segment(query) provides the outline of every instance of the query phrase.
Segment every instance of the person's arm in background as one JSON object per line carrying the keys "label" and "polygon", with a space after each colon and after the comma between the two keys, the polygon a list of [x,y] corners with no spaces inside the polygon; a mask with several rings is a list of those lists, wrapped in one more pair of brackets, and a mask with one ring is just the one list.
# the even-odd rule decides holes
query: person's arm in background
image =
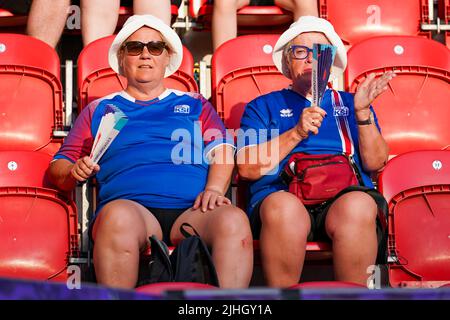
{"label": "person's arm in background", "polygon": [[381,77],[375,78],[375,74],[371,74],[361,83],[356,92],[354,97],[355,113],[356,121],[364,121],[371,119],[372,124],[364,125],[358,125],[359,145],[359,149],[363,166],[366,171],[373,172],[377,171],[384,167],[388,159],[389,151],[387,144],[374,122],[371,113],[370,106],[374,99],[386,90],[387,90],[389,81],[395,77],[395,72],[389,71],[382,75]]}

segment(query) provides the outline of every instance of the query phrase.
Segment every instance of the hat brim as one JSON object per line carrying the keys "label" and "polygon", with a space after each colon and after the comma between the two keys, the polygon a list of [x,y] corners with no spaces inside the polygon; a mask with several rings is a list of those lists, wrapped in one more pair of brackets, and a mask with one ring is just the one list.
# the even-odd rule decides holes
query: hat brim
{"label": "hat brim", "polygon": [[291,78],[290,73],[283,61],[283,52],[285,47],[289,42],[302,33],[311,32],[320,32],[324,34],[330,42],[333,45],[337,48],[335,60],[333,66],[332,72],[334,75],[338,75],[344,72],[347,64],[347,57],[345,45],[335,31],[333,27],[327,20],[310,16],[303,16],[281,35],[276,44],[272,55],[273,61],[278,70],[283,73],[286,77]]}
{"label": "hat brim", "polygon": [[136,15],[129,18],[114,39],[108,53],[108,61],[111,68],[117,73],[121,74],[119,66],[118,55],[119,50],[124,41],[140,28],[146,26],[156,30],[160,32],[164,41],[166,42],[171,51],[169,64],[166,68],[164,77],[167,77],[177,71],[181,64],[183,57],[183,49],[181,41],[179,37],[173,29],[161,20],[151,15]]}

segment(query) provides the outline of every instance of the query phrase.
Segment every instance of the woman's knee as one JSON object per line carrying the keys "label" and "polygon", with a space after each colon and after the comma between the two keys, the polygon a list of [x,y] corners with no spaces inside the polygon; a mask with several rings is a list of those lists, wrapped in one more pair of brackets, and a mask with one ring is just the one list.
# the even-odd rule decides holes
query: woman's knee
{"label": "woman's knee", "polygon": [[221,208],[220,212],[214,213],[214,218],[210,222],[210,229],[213,233],[220,237],[238,237],[247,240],[251,239],[251,231],[248,218],[246,214],[240,209],[234,206],[231,205]]}
{"label": "woman's knee", "polygon": [[377,212],[377,205],[371,196],[364,192],[356,191],[354,192],[350,192],[345,194],[341,197],[330,207],[327,220],[327,229],[334,233],[335,230],[341,228],[345,229],[352,228],[356,228],[358,229],[366,227],[372,227],[376,220]]}
{"label": "woman's knee", "polygon": [[260,208],[260,212],[261,222],[263,226],[267,226],[276,227],[281,229],[288,228],[295,228],[300,231],[302,227],[309,232],[311,223],[308,211],[306,209],[298,198],[293,194],[286,192],[276,192],[268,196],[263,202]]}
{"label": "woman's knee", "polygon": [[139,211],[134,207],[130,201],[122,200],[115,200],[105,205],[99,213],[99,220],[94,227],[94,241],[99,233],[106,234],[112,239],[114,238],[118,238],[134,240],[139,240],[141,243],[146,237],[146,230],[145,223]]}

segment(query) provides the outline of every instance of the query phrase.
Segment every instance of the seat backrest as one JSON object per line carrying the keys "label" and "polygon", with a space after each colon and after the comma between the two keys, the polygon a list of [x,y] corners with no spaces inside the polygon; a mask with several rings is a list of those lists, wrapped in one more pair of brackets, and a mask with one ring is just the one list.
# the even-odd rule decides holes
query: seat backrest
{"label": "seat backrest", "polygon": [[330,21],[345,44],[352,45],[362,40],[373,36],[382,35],[417,35],[421,33],[420,28],[420,22],[427,19],[428,7],[427,0],[400,0],[396,1],[388,0],[319,0],[319,8],[320,16]]}
{"label": "seat backrest", "polygon": [[450,151],[412,151],[390,159],[380,177],[379,184],[380,190],[388,201],[389,209],[389,237],[388,246],[391,263],[389,265],[389,279],[392,287],[439,287],[446,283],[450,283],[450,250],[449,241],[450,219]]}
{"label": "seat backrest", "polygon": [[76,256],[78,252],[77,217],[75,204],[62,199],[56,190],[28,187],[0,187],[0,213],[2,211],[0,227],[0,277],[27,278],[41,280],[64,280],[68,278],[67,269],[69,257]]}
{"label": "seat backrest", "polygon": [[27,278],[41,280],[62,280],[67,279],[67,267],[69,257],[77,255],[79,251],[78,244],[79,238],[77,230],[78,219],[75,203],[67,197],[53,188],[46,178],[46,171],[53,156],[47,153],[28,151],[0,151],[0,210],[1,214],[0,233],[0,277]]}
{"label": "seat backrest", "polygon": [[348,53],[348,64],[345,74],[346,86],[351,92],[355,92],[358,84],[362,82],[367,75],[373,72],[379,75],[388,70],[394,70],[398,75],[390,82],[388,90],[381,94],[373,103],[384,137],[388,143],[391,156],[413,150],[428,149],[445,149],[450,147],[450,131],[447,124],[450,117],[450,51],[443,45],[435,41],[419,37],[409,36],[382,36],[365,40],[352,47]]}
{"label": "seat backrest", "polygon": [[60,81],[60,68],[58,56],[54,49],[43,42],[32,37],[16,34],[6,34],[0,33],[0,113],[2,117],[0,124],[0,150],[38,150],[46,148],[52,140],[53,130],[61,130],[63,117],[62,98],[62,89]]}
{"label": "seat backrest", "polygon": [[[114,92],[123,90],[127,84],[126,79],[113,71],[110,67],[108,61],[108,50],[115,36],[113,35],[96,40],[83,49],[78,58],[78,98],[80,110],[86,106],[89,102]],[[198,87],[193,72],[194,63],[192,55],[187,48],[183,46],[183,60],[181,66],[174,74],[169,77],[164,79],[164,84],[169,88],[183,91],[198,92]]]}
{"label": "seat backrest", "polygon": [[217,111],[223,120],[227,128],[236,129],[240,127],[240,120],[246,104],[258,96],[287,87],[290,81],[277,70],[272,60],[272,54],[273,48],[279,36],[275,34],[269,34],[263,35],[252,35],[240,36],[225,43],[217,49],[213,55],[212,62],[212,87],[213,97]]}
{"label": "seat backrest", "polygon": [[47,179],[45,174],[53,156],[47,153],[31,151],[0,151],[0,187],[24,187],[22,186],[31,187],[36,187],[51,188],[53,187]]}

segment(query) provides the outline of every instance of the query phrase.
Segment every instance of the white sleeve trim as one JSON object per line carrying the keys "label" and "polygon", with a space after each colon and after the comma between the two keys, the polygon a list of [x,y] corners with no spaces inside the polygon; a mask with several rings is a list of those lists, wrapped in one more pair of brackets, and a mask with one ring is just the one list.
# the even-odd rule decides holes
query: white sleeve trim
{"label": "white sleeve trim", "polygon": [[237,147],[233,144],[225,142],[224,142],[222,143],[221,143],[215,146],[210,150],[209,150],[205,156],[208,161],[211,162],[212,158],[211,160],[211,152],[215,150],[217,148],[221,146],[226,145],[232,146],[234,150],[232,151],[235,152],[236,148]]}
{"label": "white sleeve trim", "polygon": [[250,147],[256,146],[259,144],[249,144],[251,145],[247,145],[239,149],[236,153],[236,155],[243,150]]}

